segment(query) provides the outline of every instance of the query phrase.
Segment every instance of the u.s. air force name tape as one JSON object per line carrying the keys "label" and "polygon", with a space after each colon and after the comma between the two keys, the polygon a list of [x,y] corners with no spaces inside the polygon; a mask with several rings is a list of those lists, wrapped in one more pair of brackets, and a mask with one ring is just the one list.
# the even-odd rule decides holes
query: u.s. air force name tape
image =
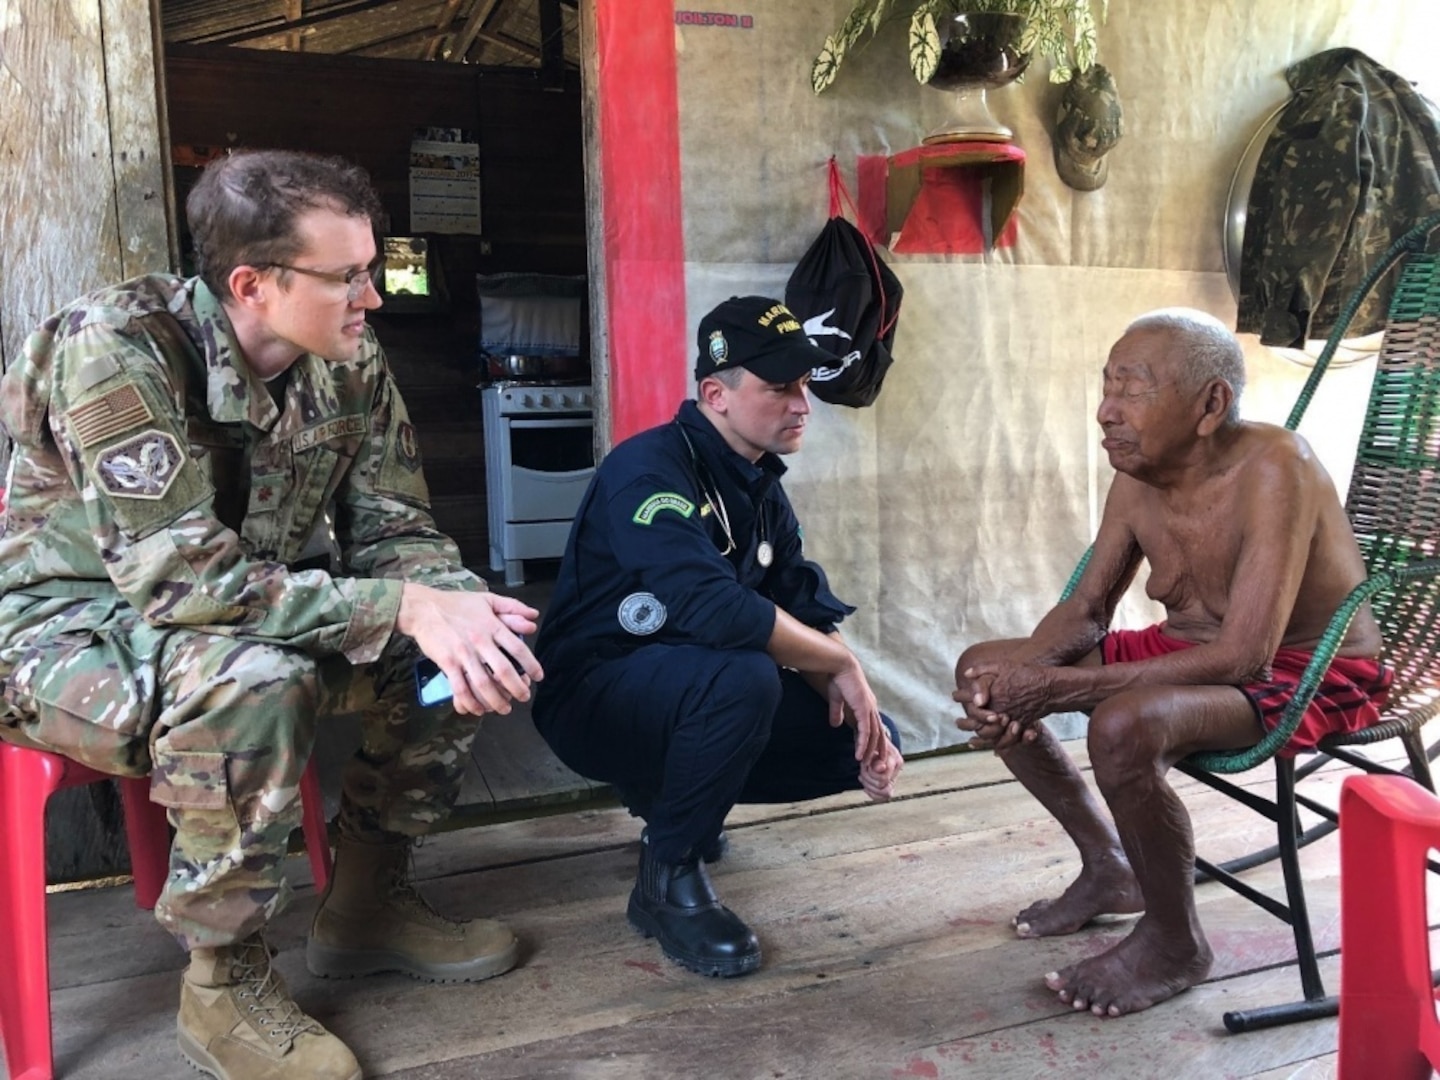
{"label": "u.s. air force name tape", "polygon": [[329,419],[297,433],[292,437],[292,450],[300,452],[333,439],[365,434],[368,430],[368,423],[365,417],[358,415],[348,415]]}
{"label": "u.s. air force name tape", "polygon": [[648,497],[636,510],[632,519],[634,523],[649,526],[660,511],[670,510],[687,519],[693,514],[695,507],[693,503],[679,494],[672,492],[661,492]]}

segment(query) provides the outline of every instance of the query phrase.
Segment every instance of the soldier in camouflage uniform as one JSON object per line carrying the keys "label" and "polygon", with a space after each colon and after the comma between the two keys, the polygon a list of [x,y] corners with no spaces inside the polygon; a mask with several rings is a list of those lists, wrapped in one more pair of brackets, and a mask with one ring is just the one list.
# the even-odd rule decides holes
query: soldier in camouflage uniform
{"label": "soldier in camouflage uniform", "polygon": [[[446,815],[458,793],[477,715],[526,699],[541,670],[518,635],[534,631],[535,610],[487,592],[431,518],[415,432],[365,315],[382,303],[374,288],[376,197],[363,171],[338,160],[266,151],[235,154],[208,167],[186,204],[202,272],[194,279],[149,275],[77,300],[46,321],[0,383],[0,417],[13,444],[0,558],[0,737],[49,749],[115,775],[148,775],[176,830],[170,873],[156,916],[191,952],[178,1018],[181,1049],[200,1069],[220,1078],[360,1077],[352,1052],[297,1008],[271,965],[261,930],[288,899],[280,864],[299,815],[298,786],[323,716],[362,711],[362,745],[344,774],[335,874],[313,923],[306,959],[316,974],[344,977],[392,969],[435,980],[477,980],[509,970],[518,956],[513,935],[489,919],[457,924],[434,913],[408,885],[408,843]],[[425,709],[414,701],[412,666],[421,651],[439,664],[455,689],[450,705]],[[296,568],[315,537],[332,538],[338,571]]]}

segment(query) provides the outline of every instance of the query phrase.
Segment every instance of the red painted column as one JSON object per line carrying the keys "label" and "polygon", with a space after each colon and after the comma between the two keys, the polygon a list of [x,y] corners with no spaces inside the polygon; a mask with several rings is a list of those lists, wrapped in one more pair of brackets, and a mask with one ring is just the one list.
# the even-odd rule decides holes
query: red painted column
{"label": "red painted column", "polygon": [[597,89],[607,314],[609,333],[610,414],[612,444],[670,418],[686,391],[684,247],[682,224],[677,74],[673,0],[595,0]]}

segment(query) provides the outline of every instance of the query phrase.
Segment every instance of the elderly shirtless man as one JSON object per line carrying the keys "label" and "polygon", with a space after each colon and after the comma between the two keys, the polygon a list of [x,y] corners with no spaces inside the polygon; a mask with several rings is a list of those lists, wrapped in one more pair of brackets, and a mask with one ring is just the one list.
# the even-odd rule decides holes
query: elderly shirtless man
{"label": "elderly shirtless man", "polygon": [[[1061,822],[1082,856],[1080,875],[1059,898],[1032,904],[1014,919],[1022,938],[1073,933],[1099,914],[1144,912],[1129,936],[1108,951],[1045,977],[1063,1001],[1105,1017],[1146,1009],[1204,979],[1213,955],[1199,924],[1193,896],[1193,837],[1187,811],[1163,777],[1171,765],[1191,752],[1252,746],[1279,718],[1332,614],[1366,571],[1331,480],[1302,437],[1276,426],[1239,420],[1237,402],[1245,377],[1239,342],[1220,322],[1200,312],[1176,309],[1146,314],[1131,325],[1109,354],[1097,418],[1115,475],[1089,565],[1072,596],[1051,609],[1028,638],[975,644],[958,660],[956,698],[966,709],[958,724],[996,752],[1031,793]],[[1325,733],[1373,724],[1392,677],[1376,660],[1382,642],[1368,607],[1356,617],[1290,748],[1313,745]],[[1088,742],[1094,777],[1115,821],[1112,827],[1042,717],[1069,710],[1090,711]],[[1144,631],[1108,631],[1113,609],[1144,559],[1151,566],[1147,593],[1166,608],[1166,621]]]}

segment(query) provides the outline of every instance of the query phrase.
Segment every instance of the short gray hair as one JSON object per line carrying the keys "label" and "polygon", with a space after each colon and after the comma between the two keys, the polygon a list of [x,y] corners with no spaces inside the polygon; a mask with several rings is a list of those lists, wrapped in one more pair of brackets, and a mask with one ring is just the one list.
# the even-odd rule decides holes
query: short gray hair
{"label": "short gray hair", "polygon": [[1233,391],[1233,401],[1225,419],[1228,424],[1240,422],[1239,402],[1244,389],[1246,377],[1243,351],[1236,337],[1223,322],[1208,313],[1190,308],[1177,307],[1156,310],[1139,317],[1128,326],[1126,332],[1159,331],[1168,333],[1174,341],[1174,354],[1186,391],[1197,392],[1213,379],[1220,379],[1227,383]]}

